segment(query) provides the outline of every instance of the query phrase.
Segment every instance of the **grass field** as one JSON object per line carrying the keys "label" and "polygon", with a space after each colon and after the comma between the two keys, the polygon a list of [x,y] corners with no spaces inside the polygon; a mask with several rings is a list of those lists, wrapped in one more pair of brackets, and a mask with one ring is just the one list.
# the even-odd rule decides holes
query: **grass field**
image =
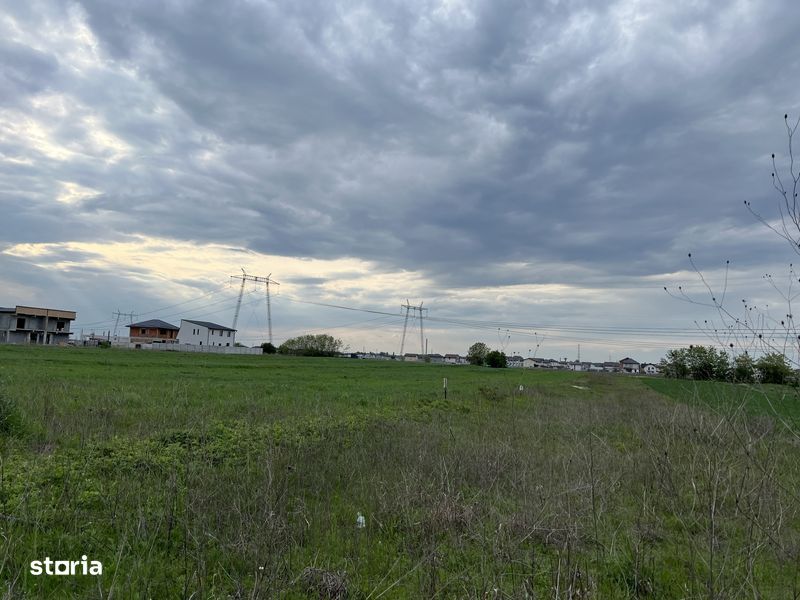
{"label": "grass field", "polygon": [[[269,356],[237,356],[0,346],[0,598],[800,598],[800,442],[796,394],[788,388],[765,389],[574,373]],[[30,562],[46,558],[79,560],[82,555],[103,562],[103,576],[32,576]],[[448,398],[443,398],[442,377],[448,377]],[[356,527],[357,513],[364,515],[365,528]]]}

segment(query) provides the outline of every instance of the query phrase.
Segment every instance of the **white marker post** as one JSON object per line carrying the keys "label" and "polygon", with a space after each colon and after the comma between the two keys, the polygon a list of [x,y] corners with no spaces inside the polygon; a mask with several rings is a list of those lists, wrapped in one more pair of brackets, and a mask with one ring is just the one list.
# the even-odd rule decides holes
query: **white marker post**
{"label": "white marker post", "polygon": [[442,379],[443,380],[444,398],[447,399],[447,393],[448,381],[446,377]]}

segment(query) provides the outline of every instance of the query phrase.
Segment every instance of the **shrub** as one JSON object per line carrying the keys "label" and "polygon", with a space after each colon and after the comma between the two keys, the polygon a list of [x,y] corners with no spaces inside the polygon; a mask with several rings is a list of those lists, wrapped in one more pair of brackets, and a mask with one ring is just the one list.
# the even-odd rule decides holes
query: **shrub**
{"label": "shrub", "polygon": [[755,361],[747,354],[741,354],[735,358],[732,370],[732,378],[735,383],[752,383],[755,381],[756,373]]}
{"label": "shrub", "polygon": [[308,334],[286,340],[277,350],[279,353],[284,354],[304,356],[333,356],[340,351],[343,345],[342,341],[327,334]]}
{"label": "shrub", "polygon": [[731,374],[730,359],[724,351],[704,346],[690,346],[689,348],[675,349],[668,352],[666,359],[661,362],[662,371],[666,377],[681,378],[691,378],[697,380],[715,380],[724,381],[729,379]]}
{"label": "shrub", "polygon": [[486,361],[486,365],[492,368],[507,368],[507,359],[506,355],[502,351],[494,350],[487,353],[485,363]]}
{"label": "shrub", "polygon": [[767,354],[756,361],[755,365],[762,383],[767,383],[782,384],[787,383],[793,372],[784,355],[776,352]]}

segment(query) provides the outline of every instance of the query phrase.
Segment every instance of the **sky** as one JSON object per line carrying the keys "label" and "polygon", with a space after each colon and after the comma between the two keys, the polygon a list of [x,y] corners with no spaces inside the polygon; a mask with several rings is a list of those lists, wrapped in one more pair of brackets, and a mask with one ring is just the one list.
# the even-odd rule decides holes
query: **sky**
{"label": "sky", "polygon": [[[475,340],[512,354],[601,361],[629,357],[656,362],[669,348],[707,342],[702,323],[717,316],[711,308],[675,298],[678,285],[700,304],[709,296],[687,254],[713,289],[780,314],[783,301],[762,275],[786,282],[794,251],[745,209],[745,200],[773,224],[779,198],[772,186],[772,152],[780,169],[788,169],[785,117],[800,114],[798,10],[791,1],[516,1],[512,0],[260,1],[0,1],[0,25],[0,306],[33,305],[78,311],[74,331],[125,331],[114,311],[178,323],[182,317],[232,324],[239,288],[235,274],[269,275],[275,344],[301,333],[332,333],[353,350],[401,352],[405,302],[425,307],[423,326],[429,352],[464,354]],[[267,340],[265,287],[247,284],[238,323],[239,339],[249,345]],[[411,317],[403,351],[420,352],[419,319]],[[727,288],[722,275],[730,260]]]}

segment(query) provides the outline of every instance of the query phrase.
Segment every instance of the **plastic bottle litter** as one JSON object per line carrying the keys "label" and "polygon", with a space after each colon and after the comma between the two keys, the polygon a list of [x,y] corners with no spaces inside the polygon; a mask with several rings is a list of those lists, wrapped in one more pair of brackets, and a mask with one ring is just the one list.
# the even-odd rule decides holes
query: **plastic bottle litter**
{"label": "plastic bottle litter", "polygon": [[357,514],[356,523],[356,527],[360,529],[361,528],[365,528],[366,522],[365,518],[359,511]]}

